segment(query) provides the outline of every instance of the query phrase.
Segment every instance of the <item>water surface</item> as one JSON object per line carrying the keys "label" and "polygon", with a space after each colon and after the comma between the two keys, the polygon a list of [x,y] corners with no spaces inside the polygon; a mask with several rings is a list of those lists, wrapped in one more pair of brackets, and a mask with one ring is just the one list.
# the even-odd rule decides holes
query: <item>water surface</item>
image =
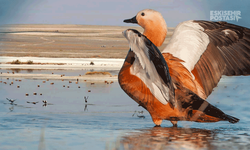
{"label": "water surface", "polygon": [[[209,97],[208,101],[228,114],[239,118],[240,122],[236,124],[231,124],[228,122],[206,123],[178,122],[178,128],[173,128],[169,121],[163,121],[161,128],[154,128],[154,125],[149,114],[122,91],[117,81],[112,84],[108,84],[103,82],[80,82],[72,81],[50,80],[43,83],[43,80],[17,79],[0,78],[0,112],[0,149],[115,149],[113,148],[122,149],[250,149],[250,112],[250,103],[249,99],[250,93],[249,85],[250,81],[250,77],[238,76],[240,77],[223,77],[219,85]],[[17,100],[12,104],[5,98],[15,99]],[[49,104],[45,106],[42,100],[47,100]],[[86,104],[84,97],[88,99]],[[36,105],[30,102],[38,102]],[[143,113],[138,113],[138,111],[143,111]]]}

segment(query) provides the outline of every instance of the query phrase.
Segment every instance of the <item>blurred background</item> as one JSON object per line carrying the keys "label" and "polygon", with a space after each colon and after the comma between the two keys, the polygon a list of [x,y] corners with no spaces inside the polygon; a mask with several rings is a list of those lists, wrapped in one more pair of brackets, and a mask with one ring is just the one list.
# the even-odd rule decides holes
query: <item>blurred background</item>
{"label": "blurred background", "polygon": [[127,24],[123,23],[123,20],[135,16],[138,11],[147,8],[153,9],[161,12],[167,23],[168,27],[174,27],[179,23],[186,20],[210,20],[210,11],[241,11],[240,19],[238,20],[226,21],[246,27],[250,27],[250,20],[249,15],[250,1],[246,0],[218,0],[220,1],[212,0],[137,0],[130,0],[126,1],[120,0],[90,0],[92,1],[86,0],[0,0],[0,24],[70,24],[93,25],[105,25],[126,26]]}

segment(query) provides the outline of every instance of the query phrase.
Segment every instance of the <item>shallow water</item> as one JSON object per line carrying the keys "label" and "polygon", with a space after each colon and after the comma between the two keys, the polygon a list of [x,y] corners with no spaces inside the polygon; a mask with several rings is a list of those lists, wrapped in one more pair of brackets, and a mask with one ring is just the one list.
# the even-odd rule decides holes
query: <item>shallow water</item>
{"label": "shallow water", "polygon": [[[222,110],[226,113],[241,119],[239,123],[235,124],[231,124],[227,122],[207,123],[178,122],[178,128],[173,128],[169,121],[164,121],[161,128],[155,128],[150,116],[144,109],[140,107],[123,92],[116,81],[112,84],[106,84],[103,82],[96,82],[91,85],[91,82],[80,82],[77,84],[73,80],[71,84],[69,81],[50,80],[45,83],[41,80],[21,79],[21,82],[14,79],[0,78],[0,80],[8,84],[0,83],[0,149],[116,149],[218,149],[250,149],[250,112],[250,103],[249,99],[250,93],[249,85],[250,81],[250,77],[241,77],[223,77],[219,85],[208,99],[208,101]],[[12,105],[6,98],[17,99]],[[42,100],[48,100],[48,105],[44,105]],[[37,104],[27,103],[28,102],[38,102]],[[87,102],[85,102],[84,97],[88,97]],[[135,113],[135,111],[144,111],[141,113]],[[18,84],[21,88],[16,88]],[[38,95],[33,95],[34,91]],[[24,95],[28,92],[29,96]],[[52,81],[55,84],[51,85]],[[13,81],[12,85],[9,84]]]}

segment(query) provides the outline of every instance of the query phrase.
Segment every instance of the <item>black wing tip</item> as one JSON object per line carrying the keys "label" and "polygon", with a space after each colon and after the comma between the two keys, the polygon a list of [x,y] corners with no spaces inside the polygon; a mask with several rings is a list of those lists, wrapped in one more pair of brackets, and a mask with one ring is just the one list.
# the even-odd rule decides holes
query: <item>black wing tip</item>
{"label": "black wing tip", "polygon": [[230,122],[231,123],[235,124],[235,123],[239,122],[240,119],[234,117],[229,115],[226,115],[226,120]]}

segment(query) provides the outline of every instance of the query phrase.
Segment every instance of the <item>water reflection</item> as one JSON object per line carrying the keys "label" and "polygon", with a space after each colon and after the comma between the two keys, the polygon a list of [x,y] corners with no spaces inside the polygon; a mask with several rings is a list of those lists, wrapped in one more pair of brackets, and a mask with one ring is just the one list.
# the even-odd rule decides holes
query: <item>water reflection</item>
{"label": "water reflection", "polygon": [[[183,128],[150,128],[154,125],[148,112],[141,108],[123,92],[117,82],[107,84],[105,81],[99,82],[95,81],[79,82],[75,84],[73,79],[71,85],[69,81],[53,80],[46,81],[42,80],[34,80],[9,78],[3,77],[0,82],[0,121],[0,149],[36,149],[43,142],[39,142],[39,136],[44,137],[45,149],[103,149],[107,145],[107,149],[210,149],[250,149],[250,117],[249,112],[250,100],[249,83],[250,77],[234,77],[231,81],[231,77],[223,78],[218,86],[208,100],[230,114],[234,114],[242,120],[236,124],[230,124],[226,122],[210,123],[186,123],[192,127],[192,129],[185,127],[183,122]],[[79,71],[65,71],[48,70],[47,73],[73,75],[84,74]],[[39,102],[37,105],[28,102]],[[40,73],[37,69],[32,73]],[[166,122],[165,126],[173,126]],[[8,141],[16,141],[14,144]],[[14,84],[9,85],[13,80]],[[54,85],[49,84],[53,81]],[[70,88],[64,88],[68,86],[69,84]]]}
{"label": "water reflection", "polygon": [[27,73],[32,73],[33,71],[33,69],[27,69]]}
{"label": "water reflection", "polygon": [[211,149],[212,147],[211,142],[214,138],[215,137],[215,133],[210,130],[191,128],[186,128],[166,127],[153,127],[155,128],[139,130],[139,132],[134,132],[127,134],[121,138],[119,147],[123,147],[125,149],[143,149],[147,150],[154,149],[206,149]]}
{"label": "water reflection", "polygon": [[12,69],[11,68],[12,72],[14,72],[18,73],[22,70],[17,68],[16,69]]}
{"label": "water reflection", "polygon": [[87,104],[85,104],[84,111],[88,111],[87,106]]}
{"label": "water reflection", "polygon": [[10,106],[12,107],[9,107],[10,112],[12,112],[14,110],[14,106]]}

